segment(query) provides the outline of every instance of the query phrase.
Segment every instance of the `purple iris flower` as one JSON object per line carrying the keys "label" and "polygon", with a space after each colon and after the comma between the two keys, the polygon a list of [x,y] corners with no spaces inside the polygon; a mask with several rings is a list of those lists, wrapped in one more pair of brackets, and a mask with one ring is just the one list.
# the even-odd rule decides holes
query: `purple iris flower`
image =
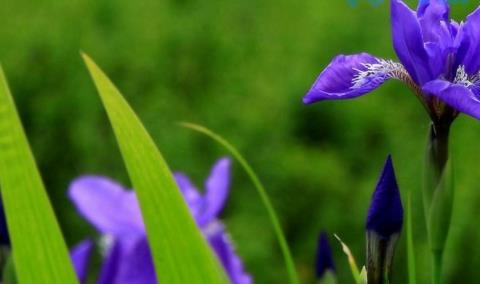
{"label": "purple iris flower", "polygon": [[321,279],[328,272],[335,272],[335,267],[331,249],[328,239],[327,233],[323,232],[319,236],[316,255],[316,278]]}
{"label": "purple iris flower", "polygon": [[[107,178],[96,176],[83,176],[73,181],[69,189],[69,196],[82,216],[86,219],[103,235],[101,244],[105,258],[97,284],[152,284],[157,283],[151,254],[146,237],[146,233],[137,198],[134,192]],[[252,283],[252,279],[244,270],[242,262],[236,254],[233,246],[223,224],[218,220],[218,216],[222,210],[228,196],[230,183],[230,160],[225,157],[216,162],[205,184],[205,193],[201,194],[185,175],[181,173],[176,173],[175,178],[182,192],[186,202],[198,226],[216,254],[233,284],[247,284]],[[80,279],[86,275],[86,271],[91,243],[87,241],[77,246],[72,252],[76,270]]]}
{"label": "purple iris flower", "polygon": [[376,57],[367,53],[336,56],[319,76],[303,99],[304,103],[308,104],[324,100],[349,99],[367,94],[381,85],[389,79],[397,79],[403,81],[417,95],[435,123],[453,121],[460,111],[480,120],[480,7],[468,16],[465,22],[459,23],[449,18],[449,8],[447,0],[432,0],[420,1],[417,11],[413,11],[401,0],[391,0],[391,24],[394,48],[400,63]]}

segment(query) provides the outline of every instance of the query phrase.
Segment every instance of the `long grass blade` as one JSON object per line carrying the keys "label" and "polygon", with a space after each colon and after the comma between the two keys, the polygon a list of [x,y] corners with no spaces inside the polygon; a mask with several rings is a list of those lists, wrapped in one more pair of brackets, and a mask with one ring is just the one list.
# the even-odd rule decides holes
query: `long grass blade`
{"label": "long grass blade", "polygon": [[239,152],[236,148],[221,136],[202,126],[191,123],[181,123],[182,126],[201,133],[211,138],[226,148],[236,159],[244,169],[252,181],[267,211],[272,224],[280,247],[283,255],[286,267],[290,282],[295,284],[299,282],[292,256],[278,219],[272,204],[263,185],[249,164]]}
{"label": "long grass blade", "polygon": [[77,283],[77,281],[61,231],[56,219],[37,168],[7,83],[2,69],[0,67],[0,180],[1,192],[12,245],[13,259],[19,282],[23,284],[37,283],[64,284]]}
{"label": "long grass blade", "polygon": [[227,279],[216,258],[196,225],[164,159],[139,119],[114,85],[101,70],[87,55],[83,54],[84,60],[94,81],[111,123],[133,186],[137,194],[147,231],[147,235],[153,256],[155,268],[159,282],[172,284],[197,283],[226,283]]}

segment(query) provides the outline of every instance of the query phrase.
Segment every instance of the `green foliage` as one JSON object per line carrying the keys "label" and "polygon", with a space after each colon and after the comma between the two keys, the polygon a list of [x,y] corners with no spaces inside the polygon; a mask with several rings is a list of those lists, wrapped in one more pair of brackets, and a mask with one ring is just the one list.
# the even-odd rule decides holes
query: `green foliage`
{"label": "green foliage", "polygon": [[282,252],[289,278],[290,283],[299,283],[297,274],[295,269],[295,265],[288,245],[282,230],[279,220],[268,195],[263,185],[253,169],[245,159],[235,147],[221,136],[202,126],[190,123],[182,123],[183,126],[201,133],[208,136],[227,149],[242,166],[253,183],[267,212],[276,235],[280,247]]}
{"label": "green foliage", "polygon": [[136,115],[110,80],[88,56],[82,55],[94,81],[110,120],[130,177],[138,197],[144,221],[146,225],[148,239],[152,252],[157,278],[163,283],[227,283],[226,277],[216,258],[196,225],[165,161],[144,127]]}
{"label": "green foliage", "polygon": [[13,101],[2,69],[0,67],[0,182],[2,199],[7,220],[10,237],[12,243],[13,259],[19,282],[26,284],[46,283],[57,284],[73,284],[77,281],[64,240],[45,190]]}

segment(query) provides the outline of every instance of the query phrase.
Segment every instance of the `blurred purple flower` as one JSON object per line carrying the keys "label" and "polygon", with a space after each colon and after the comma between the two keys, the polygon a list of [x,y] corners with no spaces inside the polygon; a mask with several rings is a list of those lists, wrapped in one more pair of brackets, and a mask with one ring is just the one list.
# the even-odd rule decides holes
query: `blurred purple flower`
{"label": "blurred purple flower", "polygon": [[388,238],[392,235],[401,231],[403,223],[403,209],[401,201],[400,194],[395,175],[391,156],[388,156],[381,175],[378,181],[375,192],[373,194],[367,218],[366,227],[367,231],[373,231],[383,238]]}
{"label": "blurred purple flower", "polygon": [[324,100],[348,99],[357,97],[371,92],[389,79],[398,79],[407,84],[421,100],[434,122],[451,121],[457,116],[460,111],[480,120],[480,8],[468,16],[465,22],[459,23],[449,18],[449,7],[446,0],[440,0],[420,1],[417,11],[413,11],[401,0],[391,0],[391,23],[393,39],[393,46],[401,63],[375,57],[367,53],[337,56],[333,60],[319,76],[303,99],[304,103],[308,104]]}
{"label": "blurred purple flower", "polygon": [[[69,196],[82,216],[86,219],[103,235],[102,240],[105,258],[97,284],[142,284],[157,283],[151,255],[137,198],[134,192],[105,177],[93,176],[84,176],[73,181],[69,189]],[[252,283],[252,279],[244,270],[242,262],[235,252],[229,237],[223,225],[217,218],[223,208],[229,193],[230,179],[230,161],[227,157],[216,162],[205,184],[205,192],[203,196],[184,174],[176,173],[175,178],[195,220],[223,266],[233,284],[247,284]],[[88,255],[84,245],[72,251],[74,257],[76,270],[81,278]],[[83,254],[77,250],[84,250]]]}
{"label": "blurred purple flower", "polygon": [[319,237],[318,242],[316,256],[316,276],[319,280],[329,271],[333,273],[335,271],[335,267],[333,258],[331,248],[329,244],[328,237],[326,233],[322,232]]}

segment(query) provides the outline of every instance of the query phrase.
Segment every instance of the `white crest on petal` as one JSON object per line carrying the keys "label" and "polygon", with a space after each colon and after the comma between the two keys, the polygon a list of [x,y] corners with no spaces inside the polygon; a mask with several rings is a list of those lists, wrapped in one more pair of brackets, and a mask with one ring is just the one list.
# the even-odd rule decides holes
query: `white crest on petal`
{"label": "white crest on petal", "polygon": [[464,65],[460,65],[457,70],[456,73],[455,80],[454,78],[454,83],[465,86],[466,87],[476,86],[480,86],[480,72],[475,73],[477,74],[472,75],[468,75],[465,70],[465,66]]}
{"label": "white crest on petal", "polygon": [[378,63],[367,63],[361,64],[366,68],[363,70],[355,68],[353,69],[358,72],[352,79],[352,85],[351,89],[356,89],[361,87],[372,80],[376,80],[380,79],[385,80],[392,78],[403,80],[405,76],[409,76],[403,65],[397,62],[390,60],[378,59]]}
{"label": "white crest on petal", "polygon": [[114,243],[115,239],[115,238],[113,235],[109,234],[103,234],[99,239],[98,244],[100,252],[100,253],[104,258],[108,252],[112,247]]}

